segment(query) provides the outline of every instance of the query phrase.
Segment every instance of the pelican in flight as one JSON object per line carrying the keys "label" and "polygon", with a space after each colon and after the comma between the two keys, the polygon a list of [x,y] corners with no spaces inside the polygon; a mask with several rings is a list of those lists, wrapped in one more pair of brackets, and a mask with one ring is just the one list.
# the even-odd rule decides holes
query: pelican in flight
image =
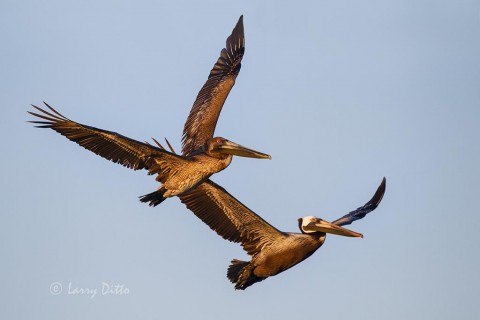
{"label": "pelican in flight", "polygon": [[48,110],[32,105],[39,113],[27,111],[32,115],[43,120],[29,121],[41,128],[51,128],[72,141],[100,156],[134,170],[145,169],[152,175],[157,174],[156,180],[162,184],[158,190],[140,197],[140,201],[148,202],[150,206],[156,206],[169,197],[177,196],[194,188],[212,175],[224,169],[231,163],[233,155],[255,158],[271,159],[269,155],[250,149],[221,137],[213,137],[217,121],[224,103],[231,89],[240,70],[245,47],[243,20],[241,16],[231,34],[226,41],[226,47],[221,50],[220,56],[212,69],[206,82],[199,92],[184,126],[182,141],[182,155],[177,155],[169,144],[171,152],[167,151],[154,139],[158,147],[128,138],[115,132],[100,129],[79,123],[69,119],[44,102]]}
{"label": "pelican in flight", "polygon": [[327,233],[351,237],[364,237],[360,234],[342,227],[362,218],[377,207],[381,201],[385,192],[386,180],[384,177],[381,183],[371,200],[363,206],[332,222],[328,222],[324,220],[313,216],[309,216],[298,219],[298,223],[301,233],[292,233],[279,231],[232,196],[226,190],[209,179],[190,192],[180,195],[181,201],[199,218],[224,239],[242,244],[243,248],[252,258],[249,262],[233,259],[227,271],[227,277],[235,285],[235,289],[243,290],[255,283],[280,273],[296,265],[310,256],[323,245]]}

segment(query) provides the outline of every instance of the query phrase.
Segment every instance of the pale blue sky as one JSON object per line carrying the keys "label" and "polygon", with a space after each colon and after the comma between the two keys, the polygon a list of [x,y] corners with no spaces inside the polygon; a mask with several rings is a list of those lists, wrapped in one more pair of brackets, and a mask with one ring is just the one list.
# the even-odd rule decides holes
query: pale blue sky
{"label": "pale blue sky", "polygon": [[[2,285],[0,319],[164,319],[171,318],[220,319],[316,317],[326,319],[477,319],[480,258],[477,242],[480,217],[477,204],[480,197],[480,1],[303,1],[236,1],[5,1],[0,2],[0,27],[2,38],[0,99],[2,146],[0,190],[2,206],[0,236]],[[379,209],[349,227],[365,235],[364,240],[329,236],[324,246],[310,258],[294,268],[240,292],[225,277],[231,258],[248,259],[239,246],[222,240],[174,198],[153,209],[139,202],[137,197],[154,190],[158,184],[144,172],[134,172],[96,156],[50,130],[33,129],[25,111],[44,100],[75,121],[119,132],[137,140],[168,137],[179,150],[182,127],[192,104],[240,14],[244,14],[246,50],[240,74],[221,115],[216,134],[272,155],[271,161],[236,158],[230,167],[212,179],[282,231],[297,231],[297,217],[315,215],[330,221],[367,202],[385,175],[388,189]],[[68,286],[101,290],[102,282],[120,284],[129,289],[128,295],[68,295]],[[53,282],[62,284],[64,291],[55,297],[48,289]]]}

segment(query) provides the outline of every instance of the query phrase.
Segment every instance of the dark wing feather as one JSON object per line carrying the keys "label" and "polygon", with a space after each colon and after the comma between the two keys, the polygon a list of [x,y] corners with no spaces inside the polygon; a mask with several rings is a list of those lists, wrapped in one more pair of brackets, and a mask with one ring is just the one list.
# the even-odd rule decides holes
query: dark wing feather
{"label": "dark wing feather", "polygon": [[348,225],[355,221],[363,218],[370,212],[377,208],[383,197],[385,192],[386,186],[386,181],[385,176],[381,183],[376,192],[370,201],[365,204],[364,206],[360,207],[344,216],[332,222],[334,224],[340,226]]}
{"label": "dark wing feather", "polygon": [[199,92],[184,126],[182,141],[182,151],[183,155],[188,155],[203,146],[207,139],[212,138],[223,105],[230,91],[234,84],[241,67],[241,62],[244,52],[245,44],[243,22],[243,16],[241,16],[231,34],[226,41],[226,46],[221,52],[220,56],[211,71],[207,81]]}
{"label": "dark wing feather", "polygon": [[224,189],[210,180],[208,180],[191,191],[179,196],[182,202],[199,218],[218,234],[227,240],[240,243],[249,255],[254,255],[259,252],[262,248],[269,245],[277,238],[287,236],[284,233],[278,230],[252,211],[231,195]]}
{"label": "dark wing feather", "polygon": [[180,160],[180,157],[160,148],[128,138],[117,133],[104,130],[85,125],[72,121],[61,114],[44,102],[46,106],[50,109],[50,112],[33,105],[32,106],[42,113],[28,112],[30,114],[47,121],[28,121],[37,124],[37,127],[44,128],[51,128],[64,136],[96,154],[114,162],[135,170],[144,169],[149,169],[149,160],[153,157],[168,158],[164,160]]}

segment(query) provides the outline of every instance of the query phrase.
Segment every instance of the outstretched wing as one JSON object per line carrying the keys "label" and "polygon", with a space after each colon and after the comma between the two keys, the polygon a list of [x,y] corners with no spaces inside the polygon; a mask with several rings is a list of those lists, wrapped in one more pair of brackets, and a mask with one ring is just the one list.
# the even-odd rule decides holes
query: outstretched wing
{"label": "outstretched wing", "polygon": [[182,141],[182,151],[183,155],[188,155],[203,146],[206,140],[212,137],[215,129],[218,118],[224,103],[230,91],[234,84],[241,67],[241,62],[244,52],[245,44],[243,22],[243,16],[241,16],[231,34],[226,41],[226,46],[221,52],[220,56],[211,71],[207,81],[199,92],[184,126]]}
{"label": "outstretched wing", "polygon": [[241,243],[245,251],[250,255],[254,255],[260,251],[263,247],[267,246],[280,237],[286,237],[286,234],[278,230],[252,211],[231,195],[223,188],[210,180],[208,180],[191,191],[179,196],[181,200],[187,207],[190,210],[213,230],[225,239],[234,242]]}
{"label": "outstretched wing", "polygon": [[31,105],[41,113],[27,112],[45,121],[28,121],[39,125],[35,127],[44,128],[50,128],[54,130],[83,147],[106,159],[135,170],[144,169],[150,169],[151,158],[161,158],[165,162],[178,163],[182,158],[161,148],[137,141],[121,135],[117,133],[96,128],[75,122],[65,117],[50,106],[44,102],[46,106],[50,109],[50,112],[33,105]]}
{"label": "outstretched wing", "polygon": [[350,224],[355,221],[363,218],[370,212],[374,210],[378,206],[382,199],[384,195],[386,187],[386,181],[385,176],[381,183],[376,192],[370,201],[365,204],[364,206],[360,207],[344,216],[332,222],[332,224],[339,225],[337,226],[342,226]]}

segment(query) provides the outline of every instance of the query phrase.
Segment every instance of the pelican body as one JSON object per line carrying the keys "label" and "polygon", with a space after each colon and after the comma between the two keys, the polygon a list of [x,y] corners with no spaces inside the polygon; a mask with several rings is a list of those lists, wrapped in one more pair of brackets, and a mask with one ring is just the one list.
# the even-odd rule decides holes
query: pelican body
{"label": "pelican body", "polygon": [[386,181],[384,177],[373,198],[363,206],[338,219],[331,223],[313,216],[309,216],[297,219],[301,233],[291,233],[279,231],[232,196],[224,189],[210,180],[206,181],[190,192],[180,196],[181,201],[199,218],[226,240],[241,243],[245,251],[252,257],[250,261],[232,260],[227,272],[228,279],[235,284],[235,289],[243,290],[255,283],[282,272],[305,260],[324,244],[327,233],[351,237],[364,237],[360,234],[342,227],[364,217],[378,206],[382,199],[385,191]]}
{"label": "pelican body", "polygon": [[182,141],[182,155],[177,155],[168,143],[172,152],[168,151],[154,139],[156,146],[131,139],[115,132],[100,129],[79,123],[69,119],[44,102],[48,110],[32,105],[39,113],[28,111],[32,115],[38,117],[42,121],[29,121],[38,124],[37,127],[53,129],[83,147],[109,160],[135,170],[144,169],[148,170],[149,174],[157,174],[156,180],[162,184],[158,190],[140,197],[140,201],[149,203],[150,206],[156,206],[169,197],[176,196],[191,190],[207,179],[213,174],[225,169],[231,163],[233,155],[246,157],[270,159],[269,155],[247,148],[221,137],[213,137],[217,121],[224,103],[231,89],[240,70],[245,46],[243,23],[242,15],[227,40],[225,48],[221,50],[220,56],[211,71],[209,77],[197,96],[184,127]]}

